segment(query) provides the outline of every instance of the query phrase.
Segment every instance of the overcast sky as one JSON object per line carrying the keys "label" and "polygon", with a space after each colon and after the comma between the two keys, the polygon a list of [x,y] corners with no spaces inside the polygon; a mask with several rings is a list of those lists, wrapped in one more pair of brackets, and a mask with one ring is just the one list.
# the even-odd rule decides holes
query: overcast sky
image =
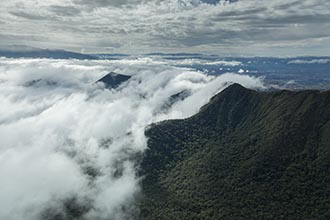
{"label": "overcast sky", "polygon": [[242,0],[229,2],[213,0],[53,0],[12,0],[8,1],[0,0],[0,45],[26,45],[45,48],[58,48],[86,53],[101,52],[138,54],[152,52],[199,52],[226,55],[256,55],[279,56],[310,55],[330,55],[330,0]]}

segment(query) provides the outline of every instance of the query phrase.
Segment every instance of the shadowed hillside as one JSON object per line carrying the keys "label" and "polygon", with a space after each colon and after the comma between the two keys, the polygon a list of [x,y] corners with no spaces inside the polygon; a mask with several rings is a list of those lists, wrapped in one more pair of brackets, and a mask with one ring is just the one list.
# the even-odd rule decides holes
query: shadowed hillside
{"label": "shadowed hillside", "polygon": [[166,121],[152,126],[146,131],[149,147],[142,162],[141,175],[145,175],[142,184],[143,197],[141,201],[141,210],[140,219],[268,219],[330,219],[330,92],[308,91],[295,92],[291,91],[263,92],[256,92],[234,84],[216,96],[193,117],[183,120],[176,120]]}

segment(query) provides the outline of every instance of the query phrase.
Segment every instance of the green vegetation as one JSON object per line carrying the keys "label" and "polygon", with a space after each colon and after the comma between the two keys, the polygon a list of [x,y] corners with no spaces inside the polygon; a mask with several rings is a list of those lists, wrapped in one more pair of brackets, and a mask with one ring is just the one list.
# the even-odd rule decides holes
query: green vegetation
{"label": "green vegetation", "polygon": [[153,219],[231,219],[235,220],[242,219],[292,219],[302,220],[313,219],[322,220],[330,219],[330,92],[308,91],[297,92],[289,91],[267,92],[256,92],[234,84],[213,98],[208,105],[204,106],[198,114],[188,119],[167,121],[152,126],[145,132],[149,139],[149,149],[142,161],[141,174],[145,176],[142,182],[143,195],[140,201],[141,212],[139,218],[144,220]]}

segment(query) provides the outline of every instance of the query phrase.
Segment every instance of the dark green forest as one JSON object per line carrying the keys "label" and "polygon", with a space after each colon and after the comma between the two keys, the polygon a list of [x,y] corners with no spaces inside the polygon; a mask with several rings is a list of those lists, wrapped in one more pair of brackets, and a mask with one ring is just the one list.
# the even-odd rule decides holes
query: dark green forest
{"label": "dark green forest", "polygon": [[140,170],[142,177],[142,196],[139,200],[140,210],[140,219],[146,220],[151,219],[221,219],[225,220],[270,219],[306,220],[311,219],[323,220],[330,219],[330,92],[312,91],[252,91],[235,83],[217,95],[193,117],[182,120],[171,120],[152,125],[146,132],[149,148],[143,158]]}

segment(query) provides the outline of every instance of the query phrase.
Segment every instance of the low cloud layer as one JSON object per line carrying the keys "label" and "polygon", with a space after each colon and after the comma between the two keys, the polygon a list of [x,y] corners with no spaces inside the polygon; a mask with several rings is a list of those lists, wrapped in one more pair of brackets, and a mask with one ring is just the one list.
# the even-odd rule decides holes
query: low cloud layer
{"label": "low cloud layer", "polygon": [[[237,82],[251,88],[263,87],[262,81],[258,78],[228,73],[218,77],[208,76],[203,73],[154,62],[150,59],[111,61],[88,61],[33,59],[10,59],[0,58],[0,150],[0,219],[22,220],[53,219],[60,217],[67,219],[121,219],[134,216],[137,212],[134,201],[139,192],[139,178],[136,174],[137,159],[146,148],[145,128],[151,123],[170,118],[184,118],[195,114],[212,96],[226,87],[230,83]],[[132,76],[130,80],[121,85],[117,90],[107,90],[102,83],[94,83],[110,71]],[[164,108],[170,97],[182,91],[189,91],[190,96],[174,104],[168,108]]]}
{"label": "low cloud layer", "polygon": [[330,2],[326,0],[311,0],[307,1],[287,0],[268,1],[252,0],[229,1],[221,0],[170,0],[166,1],[152,0],[126,0],[122,1],[106,0],[51,0],[47,1],[35,0],[13,0],[11,1],[1,1],[0,8],[1,45],[20,44],[51,48],[61,48],[78,51],[93,52],[113,52],[138,53],[162,51],[173,52],[183,51],[190,52],[204,52],[228,55],[301,55],[308,54],[329,55],[330,35]]}
{"label": "low cloud layer", "polygon": [[293,60],[288,62],[288,64],[326,64],[330,63],[330,59],[320,59],[306,60],[296,59],[298,60]]}

